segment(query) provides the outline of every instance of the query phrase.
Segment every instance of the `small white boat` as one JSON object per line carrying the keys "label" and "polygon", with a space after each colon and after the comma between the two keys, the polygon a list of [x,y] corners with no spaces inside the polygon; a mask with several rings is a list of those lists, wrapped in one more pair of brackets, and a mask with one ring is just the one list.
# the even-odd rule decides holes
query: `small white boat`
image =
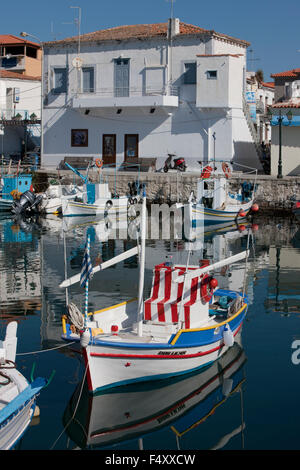
{"label": "small white boat", "polygon": [[212,173],[205,167],[197,183],[197,194],[191,193],[188,207],[190,211],[190,218],[192,227],[195,227],[204,221],[204,225],[217,225],[242,220],[248,215],[250,211],[258,212],[258,205],[254,203],[255,184],[247,180],[242,183],[238,190],[234,191],[229,189],[229,181],[230,171],[218,172]]}
{"label": "small white boat", "polygon": [[[138,246],[93,268],[88,262],[88,274],[93,274],[109,267],[129,257],[139,254],[140,262],[139,293],[137,299],[116,305],[88,314],[87,309],[87,291],[84,317],[74,306],[70,306],[68,316],[63,318],[63,338],[67,341],[80,341],[87,368],[89,390],[94,393],[107,388],[143,381],[162,379],[191,372],[206,366],[218,359],[234,344],[234,337],[240,331],[248,306],[248,300],[245,292],[217,289],[217,281],[210,275],[213,270],[248,258],[248,250],[210,265],[206,261],[200,266],[189,266],[189,262],[184,266],[171,266],[167,263],[161,263],[154,268],[152,290],[149,300],[143,300],[145,254],[146,212],[146,199],[144,196],[141,220],[141,241]],[[79,274],[63,281],[59,286],[66,288],[80,280]],[[82,321],[76,326],[73,321],[75,317]],[[87,251],[84,258],[86,264],[89,258]],[[87,278],[86,290],[89,282]],[[81,274],[87,273],[84,269]]]}
{"label": "small white boat", "polygon": [[13,321],[8,324],[4,341],[0,341],[0,450],[8,450],[13,448],[22,436],[28,427],[34,415],[36,404],[36,399],[42,389],[46,384],[46,380],[40,377],[29,383],[23,375],[16,369],[15,362],[17,339],[16,333],[17,329],[17,322]]}
{"label": "small white boat", "polygon": [[[117,443],[134,442],[159,431],[162,437],[165,431],[171,431],[177,440],[203,423],[223,404],[235,393],[240,392],[245,379],[243,368],[246,361],[246,356],[240,344],[236,342],[233,347],[216,362],[202,371],[182,377],[172,378],[153,383],[128,385],[124,387],[118,387],[93,396],[89,394],[86,382],[79,384],[74,393],[64,413],[63,421],[68,437],[81,449],[93,449],[103,446],[111,446]],[[227,428],[231,428],[230,421]]]}
{"label": "small white boat", "polygon": [[76,198],[82,198],[83,188],[78,186],[72,185],[49,185],[43,196],[42,202],[40,207],[40,211],[45,214],[60,214],[62,211],[62,200],[73,200]]}
{"label": "small white boat", "polygon": [[108,187],[108,183],[104,182],[99,183],[88,183],[84,184],[82,198],[81,202],[77,197],[76,200],[67,198],[62,198],[62,214],[64,217],[75,216],[97,216],[106,214],[107,213],[126,213],[130,202],[130,198],[126,196],[113,197]]}

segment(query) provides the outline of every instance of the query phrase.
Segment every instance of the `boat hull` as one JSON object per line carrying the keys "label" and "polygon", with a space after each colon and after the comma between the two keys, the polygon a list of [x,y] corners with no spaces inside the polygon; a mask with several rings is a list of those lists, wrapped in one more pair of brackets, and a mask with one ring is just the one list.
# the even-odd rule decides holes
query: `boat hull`
{"label": "boat hull", "polygon": [[6,212],[11,211],[13,203],[13,200],[7,199],[0,199],[0,212]]}
{"label": "boat hull", "polygon": [[[64,217],[77,216],[92,216],[103,215],[107,212],[109,214],[119,212],[123,212],[127,211],[128,203],[128,197],[122,197],[117,199],[110,199],[104,198],[98,201],[94,204],[90,204],[69,200],[62,201],[62,214]],[[106,205],[108,201],[112,201],[112,205],[108,210]]]}
{"label": "boat hull", "polygon": [[[223,327],[207,328],[196,330],[184,330],[175,336],[172,341],[167,344],[129,343],[118,343],[114,345],[113,342],[98,341],[97,344],[91,344],[82,349],[87,369],[87,376],[89,391],[95,393],[104,389],[137,382],[157,380],[163,379],[192,372],[207,366],[220,358],[231,347],[225,345],[223,337],[224,326]],[[227,322],[234,336],[239,332],[246,312],[245,307],[236,318]]]}
{"label": "boat hull", "polygon": [[[253,202],[252,201],[245,204],[238,205],[235,207],[229,206],[226,210],[216,209],[207,208],[202,205],[198,204],[193,205],[191,209],[192,226],[194,227],[199,224],[210,225],[214,225],[226,223],[233,222],[237,220],[241,220],[247,216],[251,208]],[[238,214],[243,211],[244,215],[242,217]]]}

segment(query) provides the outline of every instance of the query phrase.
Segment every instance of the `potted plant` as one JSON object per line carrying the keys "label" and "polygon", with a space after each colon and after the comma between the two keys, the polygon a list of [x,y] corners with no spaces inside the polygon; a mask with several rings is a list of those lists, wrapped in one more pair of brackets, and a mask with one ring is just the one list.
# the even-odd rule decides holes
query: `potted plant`
{"label": "potted plant", "polygon": [[33,121],[35,121],[37,118],[36,114],[34,113],[33,112],[30,116],[30,120]]}

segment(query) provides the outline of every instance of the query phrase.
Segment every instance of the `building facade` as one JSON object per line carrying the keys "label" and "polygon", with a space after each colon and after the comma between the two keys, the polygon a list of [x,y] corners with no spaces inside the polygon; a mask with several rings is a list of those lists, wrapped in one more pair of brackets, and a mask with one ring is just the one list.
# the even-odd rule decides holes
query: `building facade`
{"label": "building facade", "polygon": [[270,120],[272,128],[271,163],[271,174],[274,176],[300,176],[300,70],[299,68],[270,75],[274,78],[275,88],[275,102],[271,108]]}
{"label": "building facade", "polygon": [[63,40],[44,43],[43,94],[43,135],[42,166],[55,167],[68,156],[101,158],[105,164],[119,167],[126,163],[138,162],[140,158],[156,158],[156,169],[161,168],[169,152],[185,158],[189,169],[199,169],[199,161],[205,163],[214,159],[236,162],[260,169],[260,162],[251,132],[248,106],[245,99],[246,85],[246,56],[247,42],[172,19],[167,23],[127,26],[108,29]]}

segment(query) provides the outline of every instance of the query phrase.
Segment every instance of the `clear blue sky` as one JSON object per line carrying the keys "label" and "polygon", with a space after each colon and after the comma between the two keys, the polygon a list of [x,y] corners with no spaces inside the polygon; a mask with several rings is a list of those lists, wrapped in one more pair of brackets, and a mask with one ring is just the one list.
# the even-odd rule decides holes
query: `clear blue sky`
{"label": "clear blue sky", "polygon": [[[300,37],[299,30],[300,8],[300,0],[252,0],[248,2],[244,0],[174,0],[173,7],[174,16],[185,22],[243,39],[251,43],[252,53],[248,54],[248,58],[256,59],[248,64],[248,70],[263,69],[265,82],[271,80],[269,74],[300,67]],[[2,0],[0,20],[1,28],[1,34],[13,34],[18,36],[21,31],[25,31],[38,37],[41,41],[45,41],[72,36],[78,34],[74,21],[78,13],[78,9],[72,9],[71,6],[80,6],[82,14],[81,33],[85,33],[116,26],[130,24],[142,24],[164,22],[170,17],[171,7],[171,0],[49,0],[12,0],[11,2]]]}

